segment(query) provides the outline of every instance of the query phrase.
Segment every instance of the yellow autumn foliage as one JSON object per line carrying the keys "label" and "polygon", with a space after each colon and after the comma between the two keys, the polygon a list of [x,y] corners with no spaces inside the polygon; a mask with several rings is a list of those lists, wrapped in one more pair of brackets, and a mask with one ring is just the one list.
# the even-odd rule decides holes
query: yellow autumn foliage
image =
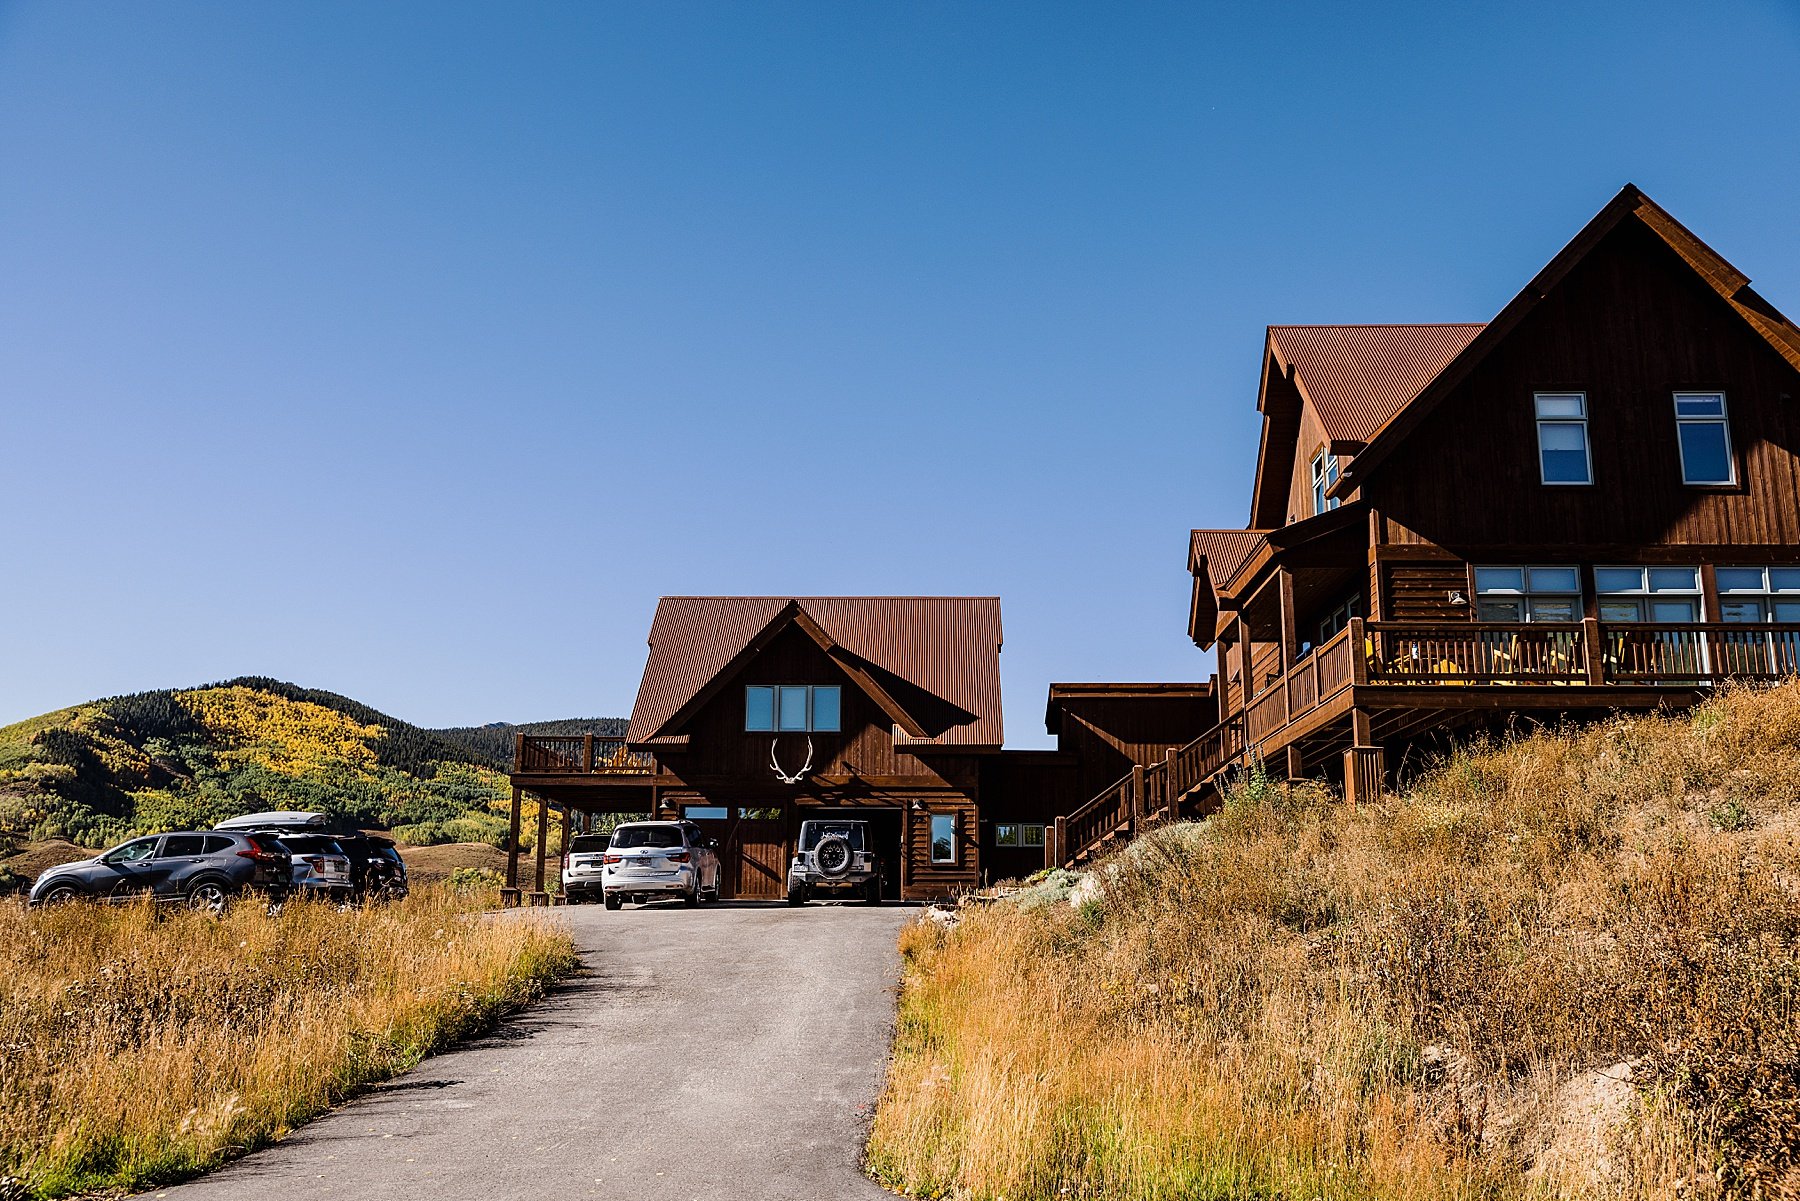
{"label": "yellow autumn foliage", "polygon": [[177,692],[175,700],[226,745],[216,753],[219,764],[226,769],[253,764],[284,775],[300,777],[338,762],[366,772],[377,765],[374,744],[386,735],[381,726],[360,724],[340,712],[310,702],[296,701],[244,686]]}

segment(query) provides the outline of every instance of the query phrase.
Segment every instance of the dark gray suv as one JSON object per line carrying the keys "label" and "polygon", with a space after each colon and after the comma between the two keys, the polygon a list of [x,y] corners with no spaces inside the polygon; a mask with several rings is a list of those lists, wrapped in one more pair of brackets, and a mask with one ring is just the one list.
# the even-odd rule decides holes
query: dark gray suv
{"label": "dark gray suv", "polygon": [[53,905],[78,900],[118,901],[147,894],[160,901],[183,903],[199,911],[222,912],[232,898],[249,890],[265,894],[272,900],[284,899],[291,886],[291,857],[272,837],[215,831],[207,832],[176,832],[133,839],[96,857],[47,869],[35,882],[28,897],[31,905]]}

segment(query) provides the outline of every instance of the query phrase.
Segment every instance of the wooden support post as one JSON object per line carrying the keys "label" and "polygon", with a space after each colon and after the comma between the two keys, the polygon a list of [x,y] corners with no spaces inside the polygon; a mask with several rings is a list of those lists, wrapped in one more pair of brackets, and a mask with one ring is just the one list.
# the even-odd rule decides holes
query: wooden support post
{"label": "wooden support post", "polygon": [[[562,811],[561,838],[559,849],[560,857],[558,867],[558,880],[560,886],[561,865],[566,862],[571,839],[572,813],[566,802]],[[567,900],[559,886],[558,895],[559,900]]]}
{"label": "wooden support post", "polygon": [[[518,885],[518,856],[521,814],[521,788],[515,784],[512,789],[512,799],[508,844],[508,856],[506,882],[501,891],[501,902],[504,907],[517,907],[520,900],[520,891]],[[522,747],[524,735],[520,735],[518,744]]]}
{"label": "wooden support post", "polygon": [[582,769],[583,773],[591,773],[595,770],[594,755],[594,736],[589,732],[583,736]]}
{"label": "wooden support post", "polygon": [[535,873],[534,889],[529,902],[534,906],[542,906],[548,904],[548,896],[545,890],[545,854],[548,837],[548,804],[541,795],[538,799],[538,811],[536,828]]}
{"label": "wooden support post", "polygon": [[515,772],[523,770],[526,735],[520,733],[515,736],[515,754],[512,768]]}
{"label": "wooden support post", "polygon": [[1351,662],[1351,685],[1366,685],[1368,681],[1369,658],[1370,654],[1364,620],[1358,617],[1352,617],[1349,621],[1349,635]]}
{"label": "wooden support post", "polygon": [[1065,866],[1070,858],[1068,849],[1067,836],[1067,819],[1064,815],[1055,818],[1052,834],[1053,850],[1051,866]]}
{"label": "wooden support post", "polygon": [[1146,787],[1145,770],[1143,764],[1133,764],[1128,811],[1131,832],[1135,834],[1142,823],[1146,810]]}
{"label": "wooden support post", "polygon": [[1281,568],[1277,576],[1280,617],[1280,632],[1282,643],[1282,664],[1284,673],[1292,668],[1298,660],[1299,655],[1294,578],[1291,569]]}
{"label": "wooden support post", "polygon": [[1602,686],[1605,682],[1605,666],[1601,632],[1599,621],[1591,616],[1582,620],[1582,630],[1586,683],[1591,686]]}
{"label": "wooden support post", "polygon": [[1354,707],[1351,711],[1353,745],[1344,752],[1345,798],[1352,806],[1375,800],[1382,792],[1384,785],[1384,749],[1373,743],[1372,724],[1367,710]]}
{"label": "wooden support post", "polygon": [[1286,749],[1286,778],[1291,782],[1297,782],[1302,781],[1306,778],[1304,768],[1304,758],[1300,747],[1296,744],[1290,744]]}

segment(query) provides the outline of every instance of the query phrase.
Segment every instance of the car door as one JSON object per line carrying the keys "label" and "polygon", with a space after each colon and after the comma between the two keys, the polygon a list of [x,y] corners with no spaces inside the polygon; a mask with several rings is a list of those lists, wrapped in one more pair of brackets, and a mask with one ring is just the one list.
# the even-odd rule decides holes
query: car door
{"label": "car door", "polygon": [[695,858],[697,877],[705,890],[716,892],[720,889],[720,862],[715,846],[717,842],[697,826],[689,824],[684,826],[691,852]]}
{"label": "car door", "polygon": [[158,849],[150,862],[147,883],[151,890],[160,897],[177,897],[182,895],[190,878],[194,876],[202,862],[205,850],[205,836],[198,834],[173,834],[164,836]]}
{"label": "car door", "polygon": [[95,895],[116,899],[123,899],[153,890],[153,856],[161,837],[148,837],[130,841],[108,852],[97,861],[90,877]]}

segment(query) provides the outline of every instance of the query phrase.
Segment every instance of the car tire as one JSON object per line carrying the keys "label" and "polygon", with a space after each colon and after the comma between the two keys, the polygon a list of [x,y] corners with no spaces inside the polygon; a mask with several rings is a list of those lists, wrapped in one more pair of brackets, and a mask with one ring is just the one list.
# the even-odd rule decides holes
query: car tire
{"label": "car tire", "polygon": [[190,886],[185,893],[184,902],[191,911],[207,913],[218,916],[224,913],[229,904],[229,893],[225,885],[215,880],[201,880]]}
{"label": "car tire", "polygon": [[79,899],[84,895],[80,889],[70,884],[55,885],[47,890],[40,902],[41,906],[52,907],[69,904]]}
{"label": "car tire", "polygon": [[813,850],[813,862],[821,876],[834,881],[848,876],[855,866],[856,855],[847,838],[833,834],[821,838]]}
{"label": "car tire", "polygon": [[700,903],[702,891],[699,879],[696,877],[692,888],[681,896],[685,907],[697,907]]}
{"label": "car tire", "polygon": [[882,902],[882,882],[879,877],[874,877],[866,881],[864,888],[864,900],[866,904],[879,906]]}
{"label": "car tire", "polygon": [[622,908],[622,898],[616,895],[608,894],[604,898],[604,906],[607,911],[616,911]]}
{"label": "car tire", "polygon": [[791,906],[800,906],[806,904],[807,894],[805,884],[790,884],[787,890],[786,897],[787,904]]}

